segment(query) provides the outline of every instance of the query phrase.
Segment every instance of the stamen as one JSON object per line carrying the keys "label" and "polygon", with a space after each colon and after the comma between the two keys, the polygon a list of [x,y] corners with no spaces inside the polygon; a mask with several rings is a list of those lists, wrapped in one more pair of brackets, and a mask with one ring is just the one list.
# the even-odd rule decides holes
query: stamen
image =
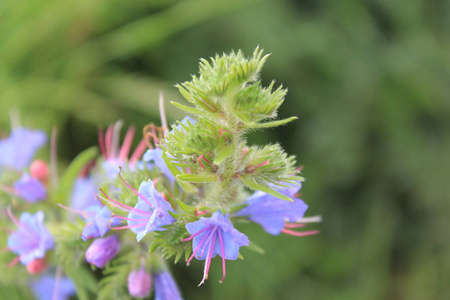
{"label": "stamen", "polygon": [[297,236],[299,237],[313,235],[317,234],[321,231],[317,230],[304,232],[297,232],[292,230],[286,229],[283,228],[281,232],[285,233],[286,234],[293,236]]}
{"label": "stamen", "polygon": [[114,124],[113,129],[111,144],[111,153],[110,157],[114,158],[117,157],[118,152],[120,135],[121,127],[123,126],[123,122],[120,120]]}
{"label": "stamen", "polygon": [[182,242],[186,242],[191,240],[195,237],[204,232],[212,228],[214,226],[212,225],[209,226],[197,232],[193,235],[190,236],[190,237],[183,239],[181,239]]}
{"label": "stamen", "polygon": [[11,267],[15,265],[20,261],[20,257],[18,256],[16,257],[12,260],[12,261],[7,264],[7,267]]}
{"label": "stamen", "polygon": [[301,224],[289,223],[285,223],[284,229],[285,228],[300,228],[306,226],[306,224]]}
{"label": "stamen", "polygon": [[118,230],[134,228],[146,226],[147,224],[147,222],[142,222],[144,223],[139,223],[137,224],[124,226],[118,227],[111,227],[109,226],[110,229],[114,230]]}
{"label": "stamen", "polygon": [[19,196],[18,194],[13,187],[11,187],[4,185],[0,184],[0,190],[3,190],[5,192],[15,196]]}
{"label": "stamen", "polygon": [[119,161],[124,162],[127,160],[132,143],[135,133],[135,127],[131,126],[128,130],[125,136],[123,144],[119,154]]}
{"label": "stamen", "polygon": [[194,257],[197,252],[203,244],[209,235],[207,234],[206,233],[196,248],[193,252],[191,256],[189,258],[187,262],[187,266],[189,266],[190,262]]}
{"label": "stamen", "polygon": [[56,272],[55,285],[53,291],[53,295],[52,300],[58,300],[59,298],[59,287],[62,275],[62,268],[59,266],[58,265]]}
{"label": "stamen", "polygon": [[132,155],[130,159],[130,164],[133,165],[141,158],[147,148],[147,147],[146,143],[144,139],[142,139]]}
{"label": "stamen", "polygon": [[[100,188],[100,190],[107,199],[107,202],[117,205],[117,207],[122,208],[124,210],[128,212],[132,212],[139,215],[143,215],[148,216],[152,213],[131,207],[115,200],[111,198]],[[127,210],[124,209],[129,209]]]}
{"label": "stamen", "polygon": [[225,255],[223,239],[222,235],[221,230],[218,230],[218,234],[221,248],[222,265],[223,275],[222,279],[218,282],[223,283],[224,280],[226,275],[225,260]]}
{"label": "stamen", "polygon": [[11,211],[10,206],[8,206],[7,209],[7,213],[9,217],[14,223],[15,225],[19,227],[20,225],[20,223],[17,218],[13,215]]}
{"label": "stamen", "polygon": [[212,232],[212,241],[208,250],[204,271],[204,275],[202,280],[198,286],[202,285],[204,282],[204,281],[208,279],[208,275],[211,263],[212,255],[215,244],[216,238],[217,225]]}
{"label": "stamen", "polygon": [[111,153],[112,142],[113,126],[111,125],[107,128],[105,141],[106,147],[106,159],[112,158]]}
{"label": "stamen", "polygon": [[137,219],[127,218],[122,216],[114,215],[116,214],[111,214],[111,218],[117,218],[122,220],[133,221],[143,221],[143,219]]}
{"label": "stamen", "polygon": [[137,196],[143,200],[151,207],[153,207],[152,203],[142,195],[135,189],[123,178],[121,174],[123,168],[119,167],[119,177],[126,186],[133,191],[133,193],[137,195]]}
{"label": "stamen", "polygon": [[69,207],[67,207],[59,203],[57,205],[62,208],[68,211],[83,215],[83,216],[87,217],[86,216],[84,211],[77,210]]}

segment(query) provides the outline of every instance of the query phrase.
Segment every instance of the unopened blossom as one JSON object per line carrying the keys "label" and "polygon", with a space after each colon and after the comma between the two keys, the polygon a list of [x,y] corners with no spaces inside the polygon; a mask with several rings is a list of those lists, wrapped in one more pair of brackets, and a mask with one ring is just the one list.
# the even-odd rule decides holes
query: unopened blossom
{"label": "unopened blossom", "polygon": [[138,203],[133,207],[124,204],[112,199],[104,193],[103,194],[110,205],[117,207],[128,213],[128,217],[125,217],[114,215],[114,218],[127,221],[128,225],[119,227],[113,227],[111,228],[117,230],[122,229],[129,229],[137,235],[137,241],[139,242],[148,232],[157,231],[162,231],[166,230],[163,226],[172,224],[176,220],[170,215],[169,211],[174,212],[174,211],[169,202],[166,201],[159,193],[154,186],[153,181],[150,180],[141,182],[138,192],[125,181],[125,183],[138,197]]}
{"label": "unopened blossom", "polygon": [[46,190],[42,183],[37,179],[25,173],[24,173],[19,180],[14,183],[14,190],[20,197],[29,202],[35,202],[43,200],[47,198]]}
{"label": "unopened blossom", "polygon": [[130,272],[127,279],[128,283],[128,290],[131,296],[143,298],[149,296],[151,289],[151,279],[150,274],[146,271],[144,266],[140,266],[142,267],[138,270],[134,270]]}
{"label": "unopened blossom", "polygon": [[3,167],[19,171],[28,166],[36,151],[45,144],[47,138],[45,132],[38,130],[32,130],[25,128],[15,128],[9,137],[0,141],[0,168]]}
{"label": "unopened blossom", "polygon": [[117,255],[120,250],[120,243],[119,239],[117,235],[112,235],[105,238],[98,238],[94,240],[87,250],[85,256],[87,261],[92,264],[100,268],[104,267],[109,260],[113,259]]}
{"label": "unopened blossom", "polygon": [[43,259],[37,258],[39,259],[35,259],[28,263],[26,266],[28,273],[34,275],[42,273],[46,268],[46,266],[45,259]]}
{"label": "unopened blossom", "polygon": [[155,300],[182,300],[181,294],[174,279],[171,274],[167,271],[162,271],[162,272],[154,274],[154,282],[155,296]]}
{"label": "unopened blossom", "polygon": [[[270,194],[259,191],[256,192],[244,203],[248,205],[236,213],[235,216],[248,216],[248,219],[261,225],[265,231],[273,235],[277,235],[282,232],[294,235],[308,235],[317,233],[317,231],[310,231],[301,233],[292,231],[288,228],[302,227],[301,221],[308,207],[303,201],[295,196],[299,191],[301,187],[301,182],[298,182],[298,185],[291,184],[290,186],[277,190],[282,194],[292,199],[293,202],[284,200]],[[297,224],[290,224],[290,222],[300,222]]]}
{"label": "unopened blossom", "polygon": [[19,255],[20,262],[25,265],[36,259],[43,258],[46,251],[52,249],[54,246],[53,238],[43,223],[44,218],[44,214],[40,211],[33,215],[26,212],[22,213],[19,221],[14,217],[8,209],[8,213],[13,222],[17,225],[18,229],[9,236],[7,243],[8,248],[14,253]]}
{"label": "unopened blossom", "polygon": [[215,212],[210,218],[201,217],[198,221],[186,224],[186,229],[192,236],[182,241],[194,240],[192,246],[193,252],[187,263],[189,264],[194,257],[200,260],[206,260],[205,264],[203,280],[201,281],[200,286],[207,279],[211,261],[211,259],[217,255],[222,257],[223,276],[221,282],[225,277],[225,259],[234,260],[238,258],[240,247],[250,245],[247,236],[235,229],[227,216],[219,212]]}
{"label": "unopened blossom", "polygon": [[31,283],[31,288],[37,300],[68,300],[71,296],[75,295],[75,288],[73,284],[70,279],[66,277],[56,278],[51,275],[47,274],[40,277],[36,280]]}
{"label": "unopened blossom", "polygon": [[42,160],[36,160],[31,163],[30,168],[30,172],[31,176],[37,179],[42,183],[46,183],[49,177],[49,169],[47,163]]}

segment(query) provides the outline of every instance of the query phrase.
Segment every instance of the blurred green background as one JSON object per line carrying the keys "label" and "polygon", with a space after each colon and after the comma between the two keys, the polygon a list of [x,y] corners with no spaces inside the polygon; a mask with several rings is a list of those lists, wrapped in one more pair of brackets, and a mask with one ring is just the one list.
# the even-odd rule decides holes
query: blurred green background
{"label": "blurred green background", "polygon": [[[187,268],[180,262],[174,272],[185,299],[341,299],[345,300],[396,299],[450,299],[450,200],[447,183],[450,176],[450,2],[435,0],[339,0],[238,0],[218,1],[196,0],[42,0],[26,1],[4,0],[0,5],[0,129],[9,132],[9,112],[13,107],[19,111],[24,125],[49,131],[55,124],[60,130],[59,153],[66,164],[82,150],[97,143],[97,128],[120,119],[140,127],[151,122],[159,123],[157,104],[158,92],[163,91],[167,100],[183,101],[173,85],[197,73],[198,58],[239,49],[250,55],[258,44],[272,55],[261,75],[266,84],[274,78],[290,90],[279,114],[282,118],[297,114],[300,120],[283,127],[249,135],[251,143],[261,144],[279,141],[288,152],[297,156],[307,179],[302,190],[303,199],[310,205],[309,215],[322,215],[321,235],[311,237],[269,236],[258,225],[240,228],[267,252],[264,256],[242,249],[245,261],[229,261],[226,281],[220,286],[220,261],[213,262],[210,280],[197,289],[202,273],[202,263],[196,263]],[[170,122],[182,118],[182,113],[167,105]]]}

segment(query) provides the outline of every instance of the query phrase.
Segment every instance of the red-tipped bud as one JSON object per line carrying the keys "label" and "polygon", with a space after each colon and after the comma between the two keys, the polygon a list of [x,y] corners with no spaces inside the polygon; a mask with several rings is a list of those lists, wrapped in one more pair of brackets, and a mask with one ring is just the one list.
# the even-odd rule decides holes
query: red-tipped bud
{"label": "red-tipped bud", "polygon": [[28,273],[34,275],[39,274],[45,270],[46,268],[46,264],[44,259],[34,259],[26,265],[26,266]]}
{"label": "red-tipped bud", "polygon": [[34,161],[33,161],[30,167],[30,170],[31,176],[37,179],[43,183],[45,183],[49,177],[49,169],[45,161],[40,160],[36,160]]}

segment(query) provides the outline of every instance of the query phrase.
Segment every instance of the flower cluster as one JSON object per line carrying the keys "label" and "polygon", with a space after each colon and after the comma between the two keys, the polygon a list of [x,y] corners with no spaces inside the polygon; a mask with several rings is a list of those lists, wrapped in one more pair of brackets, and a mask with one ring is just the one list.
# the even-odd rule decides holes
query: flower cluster
{"label": "flower cluster", "polygon": [[[135,142],[136,131],[133,126],[127,130],[123,142],[120,141],[121,121],[109,126],[106,132],[99,131],[99,153],[94,149],[88,149],[77,157],[60,179],[56,177],[57,166],[49,165],[41,160],[31,161],[35,151],[45,143],[46,137],[44,133],[23,128],[15,129],[8,138],[0,141],[0,179],[8,178],[0,187],[11,199],[10,204],[13,210],[37,211],[34,215],[24,211],[18,220],[9,207],[6,212],[16,228],[9,234],[6,248],[17,256],[9,265],[21,262],[31,276],[39,276],[31,281],[31,288],[38,299],[66,299],[74,293],[74,287],[85,294],[93,290],[79,277],[92,276],[88,279],[94,282],[99,275],[91,276],[92,269],[104,269],[99,283],[98,299],[119,298],[123,295],[141,298],[149,297],[154,289],[155,300],[183,299],[165,260],[175,256],[175,263],[184,255],[188,266],[195,260],[204,261],[204,271],[199,286],[207,281],[213,257],[219,256],[222,264],[221,284],[226,276],[226,260],[242,259],[241,247],[250,246],[251,237],[240,224],[250,221],[259,224],[270,235],[287,234],[293,236],[305,236],[317,234],[318,230],[296,231],[309,223],[320,221],[320,217],[304,217],[308,207],[299,197],[303,179],[293,156],[288,156],[279,145],[251,146],[246,144],[246,134],[255,129],[283,125],[295,119],[275,120],[279,106],[283,103],[286,92],[282,87],[263,87],[258,75],[266,59],[261,50],[256,49],[252,57],[247,59],[241,52],[215,57],[209,62],[202,59],[199,76],[177,86],[190,105],[173,104],[195,117],[187,117],[168,128],[161,97],[161,127],[151,124],[144,128],[142,138]],[[63,273],[74,279],[73,284]],[[129,156],[134,143],[136,149]]]}

